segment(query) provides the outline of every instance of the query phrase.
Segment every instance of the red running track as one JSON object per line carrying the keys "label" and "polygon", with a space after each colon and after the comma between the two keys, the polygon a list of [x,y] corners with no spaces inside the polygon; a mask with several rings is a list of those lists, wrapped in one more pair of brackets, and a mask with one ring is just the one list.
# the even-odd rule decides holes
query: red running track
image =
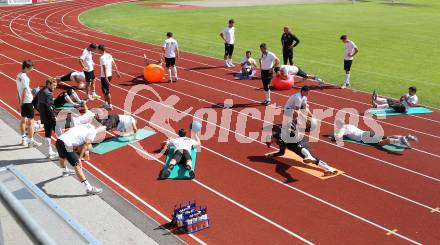
{"label": "red running track", "polygon": [[[346,174],[327,180],[322,180],[292,168],[292,162],[283,159],[267,160],[262,155],[276,149],[269,149],[257,139],[250,138],[248,133],[260,131],[265,114],[264,107],[253,104],[262,100],[261,81],[234,81],[230,70],[223,68],[220,60],[184,52],[178,63],[180,81],[174,84],[156,84],[152,86],[162,99],[176,94],[181,100],[174,106],[180,113],[194,107],[181,121],[170,123],[173,128],[186,127],[192,121],[194,112],[201,108],[215,108],[217,120],[203,118],[203,126],[215,129],[214,140],[203,140],[203,150],[198,154],[197,179],[193,181],[158,181],[157,177],[162,167],[164,157],[150,161],[144,157],[153,153],[170,132],[151,123],[154,112],[151,108],[136,115],[140,126],[150,126],[160,133],[141,142],[140,146],[133,145],[102,155],[94,155],[85,168],[161,224],[165,223],[174,203],[193,198],[209,207],[212,227],[193,236],[180,235],[187,243],[256,244],[279,243],[328,243],[332,244],[411,243],[434,243],[440,240],[437,230],[440,213],[434,210],[440,206],[440,170],[439,164],[440,150],[436,145],[440,138],[440,113],[437,109],[432,115],[393,117],[377,120],[387,134],[401,134],[409,132],[417,135],[422,141],[402,155],[394,155],[372,148],[355,145],[338,147],[324,136],[333,131],[333,116],[323,120],[320,133],[310,138],[320,140],[312,145],[312,149],[322,158]],[[159,58],[159,47],[98,32],[81,25],[78,21],[78,15],[87,9],[105,4],[111,1],[81,1],[26,7],[0,8],[1,22],[0,63],[1,79],[0,105],[16,116],[16,100],[15,76],[19,72],[21,59],[33,59],[37,68],[31,75],[33,86],[41,85],[48,76],[60,75],[79,69],[78,58],[83,49],[91,42],[105,44],[116,59],[123,76],[114,80],[111,87],[116,113],[121,113],[128,90],[134,86],[132,79],[142,73],[144,51],[152,61]],[[362,112],[368,108],[369,94],[348,90],[324,89],[312,91],[309,98],[312,109],[329,109],[342,114],[347,106]],[[154,110],[170,110],[155,95],[147,91],[142,91],[135,96],[133,111],[148,102]],[[272,99],[278,105],[283,105],[292,91],[274,93]],[[229,110],[223,110],[214,105],[231,98],[237,106]],[[230,128],[221,122],[221,117],[230,114],[231,118]],[[244,133],[237,129],[236,122],[247,120]],[[228,144],[216,140],[220,134],[228,136]],[[360,116],[361,126],[370,118]],[[250,117],[243,109],[256,113]],[[92,106],[100,106],[100,102],[93,102]]]}

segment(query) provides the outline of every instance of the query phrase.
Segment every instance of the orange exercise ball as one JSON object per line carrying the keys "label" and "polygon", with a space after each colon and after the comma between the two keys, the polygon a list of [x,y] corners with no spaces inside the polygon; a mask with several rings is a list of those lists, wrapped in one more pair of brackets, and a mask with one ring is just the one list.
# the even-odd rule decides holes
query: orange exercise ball
{"label": "orange exercise ball", "polygon": [[144,68],[144,79],[149,82],[158,82],[162,81],[163,78],[165,73],[163,67],[159,65],[154,64],[150,64]]}

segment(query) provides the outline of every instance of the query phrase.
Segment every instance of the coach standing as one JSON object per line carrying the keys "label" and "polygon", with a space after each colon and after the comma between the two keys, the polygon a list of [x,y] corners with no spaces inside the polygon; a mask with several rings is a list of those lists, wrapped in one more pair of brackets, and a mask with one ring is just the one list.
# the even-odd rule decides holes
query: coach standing
{"label": "coach standing", "polygon": [[270,105],[271,101],[270,95],[270,91],[269,86],[272,79],[274,68],[279,69],[279,65],[280,61],[279,60],[275,54],[267,50],[267,46],[265,43],[261,43],[263,44],[260,44],[260,49],[261,53],[259,61],[260,65],[262,82],[265,95],[265,101],[262,103],[266,106]]}
{"label": "coach standing", "polygon": [[289,27],[285,26],[287,27],[284,27],[284,31],[281,38],[282,49],[283,55],[283,59],[284,65],[287,65],[288,60],[290,65],[293,65],[293,48],[297,46],[300,42],[300,40],[293,34],[289,31]]}
{"label": "coach standing", "polygon": [[232,61],[232,57],[234,49],[235,37],[235,26],[234,28],[235,21],[232,19],[230,19],[227,28],[226,26],[221,34],[220,32],[220,37],[223,39],[224,43],[225,50],[224,57],[225,63],[225,67],[234,67],[234,65]]}
{"label": "coach standing", "polygon": [[54,131],[56,126],[56,121],[55,117],[54,108],[53,92],[58,84],[55,79],[50,78],[46,82],[46,86],[37,94],[38,98],[38,109],[40,113],[40,117],[41,121],[44,125],[45,135],[44,143],[47,148],[47,158],[52,159],[56,157],[56,155],[51,146],[51,141],[52,131]]}

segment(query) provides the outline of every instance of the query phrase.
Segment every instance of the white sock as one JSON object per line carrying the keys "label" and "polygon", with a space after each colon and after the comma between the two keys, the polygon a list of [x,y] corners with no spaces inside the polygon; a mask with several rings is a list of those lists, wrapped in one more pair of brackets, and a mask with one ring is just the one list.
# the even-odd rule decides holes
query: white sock
{"label": "white sock", "polygon": [[301,152],[305,157],[306,158],[310,159],[314,159],[316,160],[311,154],[308,149],[304,148],[303,149],[302,147]]}
{"label": "white sock", "polygon": [[264,91],[265,95],[265,99],[268,101],[271,101],[270,94],[270,90],[266,91]]}
{"label": "white sock", "polygon": [[70,96],[66,94],[65,96],[65,100],[69,103],[71,104],[75,104],[71,98],[70,97]]}
{"label": "white sock", "polygon": [[46,145],[48,150],[48,154],[52,154],[54,153],[52,147],[51,142],[51,138],[46,138],[48,137],[44,138],[44,142]]}
{"label": "white sock", "polygon": [[168,70],[169,78],[169,80],[172,81],[172,71],[170,67]]}
{"label": "white sock", "polygon": [[69,169],[67,166],[67,164],[64,168],[64,172],[65,170],[66,172],[70,170]]}
{"label": "white sock", "polygon": [[385,98],[378,98],[377,97],[376,102],[387,103],[387,99]]}
{"label": "white sock", "polygon": [[390,138],[390,143],[396,145],[400,145],[401,143],[400,138]]}
{"label": "white sock", "polygon": [[86,180],[84,181],[83,182],[87,190],[91,190],[92,189],[92,185],[90,185],[90,183]]}
{"label": "white sock", "polygon": [[177,69],[174,65],[174,67],[172,67],[172,72],[173,72],[176,79],[176,81],[178,77],[177,73]]}
{"label": "white sock", "polygon": [[345,77],[344,85],[345,84],[349,84],[350,82],[350,74],[346,74]]}
{"label": "white sock", "polygon": [[379,104],[381,105],[377,105],[377,109],[378,108],[382,109],[389,108],[389,105],[387,104]]}
{"label": "white sock", "polygon": [[80,104],[81,100],[77,94],[78,93],[73,92],[72,95],[72,96],[75,100],[75,102],[76,100],[78,104],[79,102]]}
{"label": "white sock", "polygon": [[326,164],[328,163],[323,162],[325,161],[319,160],[318,165],[320,167],[326,171],[333,171],[335,170]]}

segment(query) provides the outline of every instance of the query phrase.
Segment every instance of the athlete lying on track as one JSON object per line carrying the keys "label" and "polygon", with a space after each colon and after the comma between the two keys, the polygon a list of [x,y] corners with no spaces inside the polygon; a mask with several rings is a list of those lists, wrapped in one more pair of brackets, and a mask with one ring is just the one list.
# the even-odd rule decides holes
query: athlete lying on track
{"label": "athlete lying on track", "polygon": [[271,143],[275,143],[279,146],[279,151],[275,153],[267,154],[266,157],[271,158],[281,156],[285,154],[286,149],[290,150],[294,152],[303,158],[304,163],[312,163],[318,166],[324,170],[324,176],[329,176],[337,174],[337,170],[331,167],[326,163],[315,156],[311,151],[308,141],[304,138],[297,142],[288,143],[283,140],[282,134],[282,130],[286,130],[288,134],[289,134],[291,138],[295,137],[295,131],[293,131],[289,128],[282,128],[281,125],[274,125],[272,128],[272,136],[270,141],[266,142],[267,146],[270,147]]}

